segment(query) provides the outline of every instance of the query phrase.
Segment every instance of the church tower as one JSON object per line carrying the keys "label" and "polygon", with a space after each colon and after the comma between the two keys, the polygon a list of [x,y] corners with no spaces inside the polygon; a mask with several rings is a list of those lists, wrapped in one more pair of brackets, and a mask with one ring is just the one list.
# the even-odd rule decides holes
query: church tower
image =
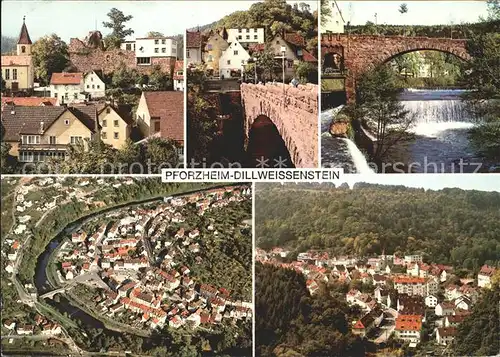
{"label": "church tower", "polygon": [[19,39],[17,45],[17,54],[18,56],[22,56],[31,55],[31,50],[32,42],[29,35],[25,22],[25,17],[23,17],[23,24],[20,32]]}

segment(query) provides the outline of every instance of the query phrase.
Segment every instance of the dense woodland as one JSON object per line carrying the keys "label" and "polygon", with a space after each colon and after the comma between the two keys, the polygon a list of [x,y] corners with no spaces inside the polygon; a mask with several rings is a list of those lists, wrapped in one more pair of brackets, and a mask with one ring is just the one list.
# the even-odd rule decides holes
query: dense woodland
{"label": "dense woodland", "polygon": [[497,283],[491,289],[487,290],[474,307],[471,315],[466,318],[458,327],[458,333],[456,337],[454,350],[457,355],[463,356],[467,355],[482,356],[492,356],[497,354],[500,349],[500,318],[499,314],[500,294],[500,287]]}
{"label": "dense woodland", "polygon": [[453,265],[457,268],[477,270],[483,264],[497,265],[500,259],[500,193],[451,188],[438,191],[429,191],[401,186],[388,186],[357,183],[352,190],[345,186],[336,189],[331,185],[289,185],[258,184],[256,193],[256,239],[259,246],[265,249],[275,246],[286,246],[298,252],[310,249],[324,249],[335,254],[355,254],[365,256],[384,253],[389,254],[421,253],[426,261]]}
{"label": "dense woodland", "polygon": [[368,346],[359,338],[350,333],[348,320],[349,308],[345,302],[339,298],[334,297],[323,288],[314,297],[310,296],[305,284],[305,278],[296,272],[258,263],[255,268],[255,302],[256,324],[255,328],[256,350],[256,356],[363,356]]}

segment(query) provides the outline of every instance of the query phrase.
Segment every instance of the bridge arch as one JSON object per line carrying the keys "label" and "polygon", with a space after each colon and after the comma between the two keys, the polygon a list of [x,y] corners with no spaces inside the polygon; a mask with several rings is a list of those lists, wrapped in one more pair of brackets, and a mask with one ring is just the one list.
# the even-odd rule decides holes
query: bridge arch
{"label": "bridge arch", "polygon": [[344,61],[347,72],[345,80],[345,87],[347,99],[350,103],[355,100],[355,88],[357,78],[371,68],[387,62],[403,54],[422,50],[437,51],[451,54],[465,61],[469,60],[470,56],[467,52],[466,47],[467,39],[461,39],[416,37],[392,36],[364,35],[337,34],[323,34],[321,39],[322,53],[323,57],[332,52],[336,52],[341,47],[344,51]]}
{"label": "bridge arch", "polygon": [[[245,118],[244,122],[245,140],[245,147],[247,151],[247,157],[256,156],[260,152],[273,156],[277,153],[289,157],[293,167],[306,168],[318,167],[318,86],[313,84],[302,85],[297,88],[288,85],[276,84],[245,84],[241,84],[241,95]],[[270,167],[274,167],[275,161],[269,160]],[[265,143],[266,137],[274,143]],[[261,148],[256,150],[260,141]],[[285,151],[282,145],[278,145],[278,142],[284,145]],[[290,167],[289,161],[286,167]]]}
{"label": "bridge arch", "polygon": [[269,117],[261,113],[253,122],[249,131],[247,151],[248,163],[248,167],[263,167],[258,162],[264,159],[266,163],[265,167],[274,167],[277,165],[283,165],[279,168],[293,168],[294,167],[292,156],[287,147],[292,147],[291,143],[286,144],[279,130]]}

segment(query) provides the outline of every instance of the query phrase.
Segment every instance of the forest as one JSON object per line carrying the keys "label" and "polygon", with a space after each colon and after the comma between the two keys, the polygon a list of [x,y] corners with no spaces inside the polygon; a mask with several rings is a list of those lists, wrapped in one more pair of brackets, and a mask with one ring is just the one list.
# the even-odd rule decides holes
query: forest
{"label": "forest", "polygon": [[255,309],[256,317],[255,324],[256,356],[364,356],[367,348],[366,342],[351,334],[347,317],[349,313],[349,308],[345,302],[339,298],[334,297],[323,287],[312,298],[306,288],[306,282],[303,276],[294,271],[256,263],[255,270]]}
{"label": "forest", "polygon": [[258,184],[256,191],[256,244],[265,250],[275,246],[284,246],[298,252],[314,249],[323,249],[334,254],[355,254],[361,256],[380,254],[422,254],[425,261],[452,265],[457,268],[467,269],[476,271],[484,264],[497,265],[500,259],[500,193],[450,188],[436,191],[413,188],[356,183],[352,190],[345,185],[335,189],[333,185]]}
{"label": "forest", "polygon": [[458,333],[456,337],[454,351],[458,355],[491,356],[497,354],[500,349],[500,319],[498,307],[500,303],[500,286],[496,283],[492,288],[487,290],[474,307],[471,315],[466,318],[458,327]]}

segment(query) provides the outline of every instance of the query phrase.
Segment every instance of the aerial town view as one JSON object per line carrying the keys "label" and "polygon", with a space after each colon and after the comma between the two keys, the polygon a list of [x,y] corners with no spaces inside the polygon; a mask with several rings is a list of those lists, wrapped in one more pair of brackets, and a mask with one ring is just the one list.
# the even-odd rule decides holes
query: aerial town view
{"label": "aerial town view", "polygon": [[187,109],[187,163],[188,167],[309,168],[318,166],[318,1],[295,2],[282,0],[265,0],[260,2],[252,1],[221,1],[201,2],[196,5],[207,11],[199,11],[202,16],[186,19],[187,23],[193,25],[186,32],[186,64],[188,100]]}
{"label": "aerial town view", "polygon": [[[183,30],[180,25],[146,21],[148,11],[132,2],[119,1],[107,2],[90,2],[4,1],[2,7],[1,74],[2,114],[1,157],[3,173],[125,173],[158,173],[156,167],[162,164],[176,167],[183,164],[184,128]],[[177,2],[161,2],[154,6],[165,13],[176,11]],[[60,16],[58,21],[50,21],[55,10]]]}
{"label": "aerial town view", "polygon": [[424,181],[420,177],[402,181],[379,180],[378,184],[353,181],[336,187],[332,184],[285,184],[257,183],[255,188],[256,222],[255,328],[256,356],[494,356],[500,349],[500,319],[498,307],[500,303],[500,196],[498,178],[482,179],[463,178],[448,182],[444,177]]}
{"label": "aerial town view", "polygon": [[2,296],[2,351],[11,355],[78,356],[96,355],[165,356],[199,356],[203,354],[241,356],[251,356],[253,307],[252,296],[252,190],[249,184],[234,185],[163,183],[157,178],[30,177],[30,178],[2,178]]}
{"label": "aerial town view", "polygon": [[500,6],[498,0],[480,1],[411,1],[405,2],[383,1],[347,1],[321,0],[321,161],[323,167],[343,167],[347,173],[477,173],[500,172],[500,122],[499,118],[500,76]]}

